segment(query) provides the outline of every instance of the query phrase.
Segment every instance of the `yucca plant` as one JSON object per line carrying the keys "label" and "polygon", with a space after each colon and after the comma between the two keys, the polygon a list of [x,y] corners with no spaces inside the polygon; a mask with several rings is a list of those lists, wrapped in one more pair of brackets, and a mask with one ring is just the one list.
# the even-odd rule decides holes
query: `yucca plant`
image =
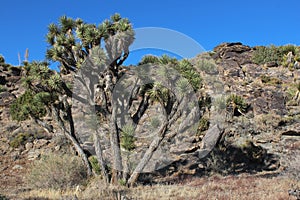
{"label": "yucca plant", "polygon": [[129,124],[127,124],[122,127],[121,136],[121,147],[127,151],[131,152],[134,148],[135,150],[135,143],[134,145],[135,140],[134,133],[135,133],[135,129],[134,129],[133,125]]}
{"label": "yucca plant", "polygon": [[244,115],[246,113],[249,106],[244,99],[240,96],[235,94],[232,94],[228,96],[226,100],[226,104],[227,108],[231,108],[233,115]]}

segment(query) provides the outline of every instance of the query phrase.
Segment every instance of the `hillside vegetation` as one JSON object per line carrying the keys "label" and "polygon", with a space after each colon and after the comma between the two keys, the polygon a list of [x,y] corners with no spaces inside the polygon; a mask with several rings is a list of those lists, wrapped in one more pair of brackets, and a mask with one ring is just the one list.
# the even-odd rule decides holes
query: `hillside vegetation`
{"label": "hillside vegetation", "polygon": [[48,28],[47,41],[49,45],[46,56],[49,62],[60,62],[60,71],[55,71],[49,68],[49,63],[39,61],[25,62],[19,67],[8,65],[2,55],[0,59],[0,176],[0,199],[191,199],[284,199],[300,197],[300,47],[292,45],[250,47],[241,43],[224,43],[217,46],[210,52],[202,53],[191,59],[178,60],[167,55],[159,56],[145,55],[136,66],[126,66],[122,65],[129,55],[129,46],[134,42],[134,30],[129,20],[116,14],[98,26],[63,16],[57,24],[50,24]]}

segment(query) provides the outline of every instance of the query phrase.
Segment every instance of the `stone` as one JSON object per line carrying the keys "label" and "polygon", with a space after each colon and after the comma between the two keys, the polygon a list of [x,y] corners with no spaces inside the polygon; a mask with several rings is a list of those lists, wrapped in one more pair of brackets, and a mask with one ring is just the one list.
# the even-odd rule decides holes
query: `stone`
{"label": "stone", "polygon": [[32,149],[33,147],[33,143],[29,142],[25,144],[25,149],[28,150]]}
{"label": "stone", "polygon": [[15,167],[14,165],[12,169],[15,170],[22,170],[24,168],[20,165],[15,165]]}
{"label": "stone", "polygon": [[27,159],[30,160],[35,160],[40,157],[41,153],[42,152],[38,149],[33,149],[29,151],[28,154]]}
{"label": "stone", "polygon": [[41,148],[41,147],[45,146],[50,142],[48,140],[44,139],[38,139],[33,142],[34,144],[34,148],[37,149]]}

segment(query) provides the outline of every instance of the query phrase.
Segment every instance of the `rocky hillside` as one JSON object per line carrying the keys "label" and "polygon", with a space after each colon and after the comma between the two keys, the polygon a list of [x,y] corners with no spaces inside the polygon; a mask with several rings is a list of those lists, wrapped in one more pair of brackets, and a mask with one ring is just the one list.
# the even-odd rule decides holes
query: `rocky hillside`
{"label": "rocky hillside", "polygon": [[[218,46],[211,52],[199,55],[190,61],[204,79],[203,86],[201,90],[203,97],[203,103],[212,104],[205,110],[202,118],[199,123],[198,133],[185,142],[184,146],[177,146],[171,149],[173,153],[172,157],[176,158],[162,169],[158,170],[155,176],[157,181],[171,181],[183,176],[210,174],[216,172],[223,174],[235,174],[245,172],[255,173],[265,171],[285,175],[299,179],[300,153],[300,99],[299,95],[300,71],[294,54],[289,52],[281,62],[271,61],[261,63],[254,61],[262,47],[251,47],[238,43],[225,43]],[[67,142],[62,138],[58,139],[50,135],[43,129],[31,121],[20,123],[10,120],[9,107],[16,97],[24,92],[21,83],[22,72],[21,68],[10,66],[2,62],[0,66],[0,179],[0,190],[18,189],[17,185],[21,183],[22,174],[26,169],[31,161],[39,158],[42,153],[60,151],[64,148],[68,151]],[[210,107],[224,109],[224,117],[222,125],[223,133],[216,146],[209,156],[199,160],[197,153],[202,143],[203,138],[208,134],[209,119],[214,119]],[[221,95],[211,103],[204,99],[217,89]],[[84,147],[90,150],[94,148],[91,144],[85,142]],[[217,82],[211,78],[218,77]],[[182,155],[178,157],[178,152],[182,152]]]}

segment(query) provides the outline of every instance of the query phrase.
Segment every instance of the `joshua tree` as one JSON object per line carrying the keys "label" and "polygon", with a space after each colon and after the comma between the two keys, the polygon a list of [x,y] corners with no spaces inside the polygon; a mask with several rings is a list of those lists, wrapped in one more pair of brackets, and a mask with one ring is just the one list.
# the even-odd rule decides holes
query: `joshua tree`
{"label": "joshua tree", "polygon": [[[91,167],[86,155],[80,145],[74,125],[72,109],[70,102],[70,98],[74,98],[81,102],[88,104],[90,106],[95,106],[93,102],[79,96],[71,90],[71,84],[74,79],[74,75],[80,68],[83,62],[89,57],[92,48],[98,47],[101,50],[101,43],[105,43],[106,51],[106,64],[109,63],[99,78],[102,78],[106,84],[104,88],[109,88],[119,77],[119,68],[129,55],[129,45],[133,42],[134,34],[132,27],[129,21],[118,14],[114,14],[110,20],[106,20],[98,26],[91,24],[87,24],[80,19],[74,20],[65,16],[61,17],[58,24],[50,24],[48,28],[47,41],[50,45],[45,56],[51,61],[58,61],[60,64],[60,72],[56,72],[49,69],[48,63],[42,62],[33,62],[31,63],[25,62],[23,82],[27,89],[25,93],[17,99],[11,107],[12,118],[21,121],[30,117],[45,128],[51,133],[53,127],[41,119],[47,114],[52,113],[57,123],[64,133],[74,146],[86,165],[88,174],[91,175]],[[101,150],[97,138],[95,138],[96,149]],[[71,74],[71,80],[65,78],[64,74]],[[117,142],[117,136],[112,135],[112,140]],[[111,91],[106,90],[106,97],[109,97]],[[112,146],[118,146],[115,142]],[[117,161],[113,164],[118,165]],[[112,134],[117,132],[113,130]],[[101,158],[101,156],[96,157]]]}

